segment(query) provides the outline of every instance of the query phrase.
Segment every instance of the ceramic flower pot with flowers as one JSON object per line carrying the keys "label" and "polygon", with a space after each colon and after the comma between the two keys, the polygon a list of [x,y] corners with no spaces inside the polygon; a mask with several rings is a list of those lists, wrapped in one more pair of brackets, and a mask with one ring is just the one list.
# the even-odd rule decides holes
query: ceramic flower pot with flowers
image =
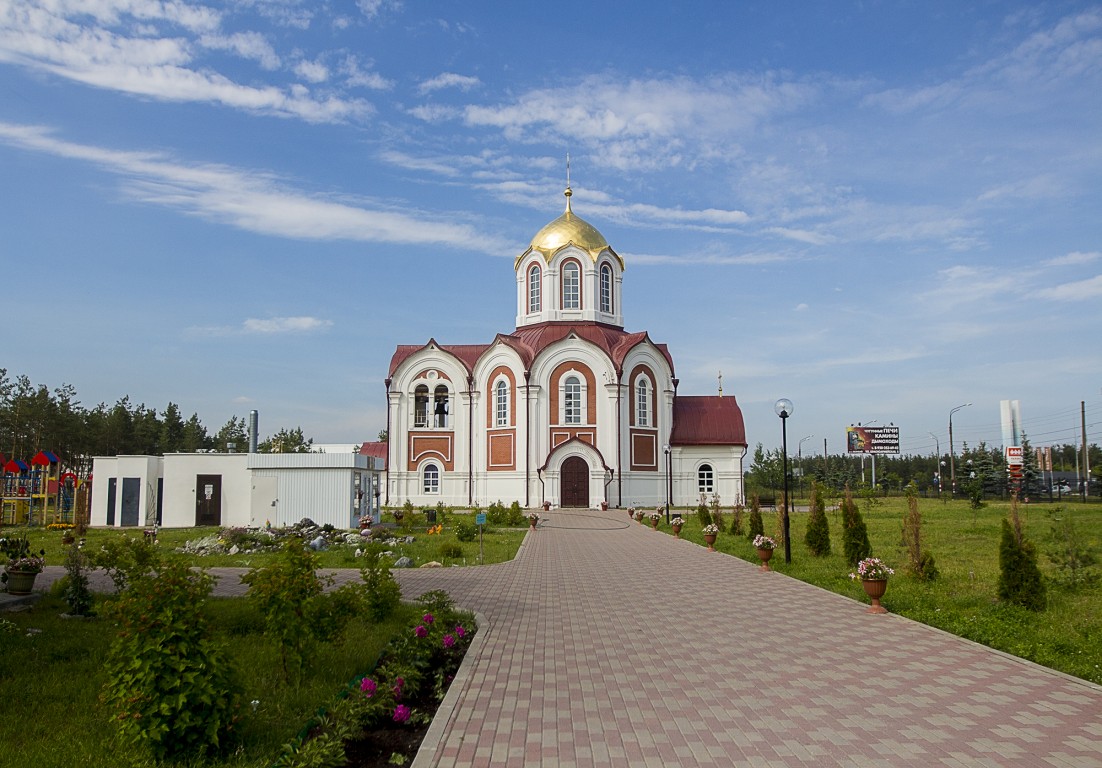
{"label": "ceramic flower pot with flowers", "polygon": [[527,517],[530,526],[530,530],[535,530],[540,517],[538,514],[533,512],[528,514]]}
{"label": "ceramic flower pot with flowers", "polygon": [[0,577],[0,581],[6,584],[8,593],[14,595],[25,595],[31,593],[36,576],[43,570],[45,561],[45,550],[40,550],[37,554],[32,553],[28,539],[25,534],[19,537],[0,538],[0,552],[5,562],[5,571]]}
{"label": "ceramic flower pot with flowers", "polygon": [[649,517],[651,525],[654,530],[657,530],[661,521],[663,515],[662,515],[661,511],[657,510],[655,512],[651,513]]}
{"label": "ceramic flower pot with flowers", "polygon": [[775,539],[759,534],[755,536],[753,543],[756,549],[757,554],[761,562],[760,571],[770,571],[769,561],[773,555],[776,545]]}
{"label": "ceramic flower pot with flowers", "polygon": [[889,577],[895,572],[878,558],[870,557],[859,562],[856,571],[850,574],[850,578],[861,581],[864,591],[872,602],[866,613],[879,614],[887,613],[886,609],[879,602],[885,593]]}
{"label": "ceramic flower pot with flowers", "polygon": [[682,529],[684,524],[684,520],[679,515],[671,520],[671,528],[674,534],[675,538],[680,539],[680,533]]}
{"label": "ceramic flower pot with flowers", "polygon": [[702,529],[702,533],[706,544],[707,544],[708,551],[716,551],[714,545],[717,539],[719,530],[715,524],[708,524]]}

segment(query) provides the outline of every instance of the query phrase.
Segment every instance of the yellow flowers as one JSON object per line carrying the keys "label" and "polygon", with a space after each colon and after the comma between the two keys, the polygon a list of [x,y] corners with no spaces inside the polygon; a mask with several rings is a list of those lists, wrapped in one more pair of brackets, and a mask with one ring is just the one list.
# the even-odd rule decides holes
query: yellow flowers
{"label": "yellow flowers", "polygon": [[437,535],[443,533],[443,528],[442,523],[434,526],[429,527],[427,533],[430,535]]}

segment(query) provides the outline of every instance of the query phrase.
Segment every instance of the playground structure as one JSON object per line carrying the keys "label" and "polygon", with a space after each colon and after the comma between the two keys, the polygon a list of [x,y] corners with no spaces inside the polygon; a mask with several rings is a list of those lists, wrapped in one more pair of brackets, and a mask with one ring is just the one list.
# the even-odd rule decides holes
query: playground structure
{"label": "playground structure", "polygon": [[91,477],[79,478],[74,472],[63,472],[57,455],[47,451],[40,451],[28,462],[0,457],[3,473],[0,479],[0,522],[4,525],[23,525],[76,524],[79,515],[87,522],[90,502]]}

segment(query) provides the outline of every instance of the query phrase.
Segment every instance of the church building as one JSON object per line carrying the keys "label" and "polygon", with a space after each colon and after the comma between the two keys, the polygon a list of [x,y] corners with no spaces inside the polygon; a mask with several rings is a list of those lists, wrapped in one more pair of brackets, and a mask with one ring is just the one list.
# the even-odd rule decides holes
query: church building
{"label": "church building", "polygon": [[596,228],[572,212],[568,185],[565,212],[541,229],[515,261],[516,329],[483,344],[445,344],[432,339],[422,345],[399,345],[392,358],[387,379],[388,412],[387,475],[384,504],[432,506],[440,501],[456,507],[518,501],[523,505],[586,508],[664,505],[669,498],[675,506],[697,505],[702,495],[728,505],[744,501],[742,462],[747,448],[743,418],[734,396],[680,396],[672,355],[666,345],[653,342],[646,332],[626,332],[622,312],[623,260]]}

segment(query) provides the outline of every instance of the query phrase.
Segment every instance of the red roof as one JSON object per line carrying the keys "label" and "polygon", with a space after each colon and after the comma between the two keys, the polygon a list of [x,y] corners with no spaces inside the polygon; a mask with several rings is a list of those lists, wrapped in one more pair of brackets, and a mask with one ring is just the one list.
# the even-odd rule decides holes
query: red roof
{"label": "red roof", "polygon": [[[620,328],[593,322],[564,323],[560,322],[549,322],[518,328],[513,334],[498,334],[494,343],[503,343],[516,351],[527,369],[544,349],[572,334],[597,346],[610,358],[619,372],[628,353],[637,345],[646,342],[652,343],[661,352],[673,371],[673,361],[666,345],[651,342],[646,332],[629,333]],[[432,339],[425,345],[399,345],[392,357],[389,372],[391,378],[402,363],[415,353],[432,345],[456,357],[464,366],[468,373],[472,372],[478,360],[494,344],[474,345],[441,345]]]}
{"label": "red roof", "polygon": [[747,445],[743,416],[734,396],[683,396],[679,395],[674,399],[673,426],[670,442],[674,445]]}
{"label": "red roof", "polygon": [[388,442],[367,442],[361,443],[359,454],[381,459],[384,463],[384,468],[388,457]]}

